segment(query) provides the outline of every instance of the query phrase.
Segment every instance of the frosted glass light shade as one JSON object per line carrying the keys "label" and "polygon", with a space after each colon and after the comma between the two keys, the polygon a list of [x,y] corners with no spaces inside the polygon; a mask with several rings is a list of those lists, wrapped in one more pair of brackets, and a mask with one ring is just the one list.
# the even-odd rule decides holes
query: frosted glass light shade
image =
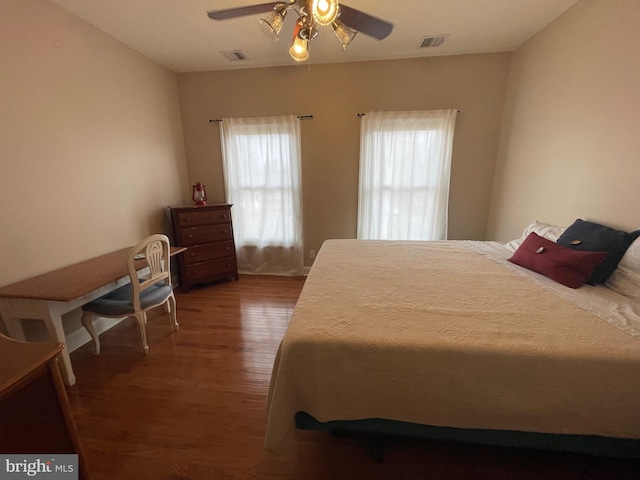
{"label": "frosted glass light shade", "polygon": [[337,37],[342,45],[343,51],[346,49],[358,32],[346,26],[338,20],[337,20],[332,23],[332,27]]}
{"label": "frosted glass light shade", "polygon": [[307,48],[307,41],[299,37],[295,37],[297,38],[293,41],[293,44],[289,50],[289,55],[297,62],[304,62],[309,56],[309,51]]}
{"label": "frosted glass light shade", "polygon": [[286,8],[284,9],[279,9],[274,11],[265,19],[260,19],[259,23],[262,30],[272,41],[277,42],[279,39],[279,34],[283,26],[287,10]]}
{"label": "frosted glass light shade", "polygon": [[293,44],[289,50],[290,55],[295,61],[301,62],[307,60],[309,56],[307,45],[307,40],[303,39],[298,36],[296,36],[294,40]]}
{"label": "frosted glass light shade", "polygon": [[338,0],[313,0],[312,5],[312,14],[316,22],[321,25],[328,25],[332,23],[336,18],[338,14],[339,9]]}
{"label": "frosted glass light shade", "polygon": [[305,23],[304,19],[300,18],[296,24],[294,30],[293,41],[292,45],[289,50],[289,53],[292,58],[298,62],[301,62],[307,60],[309,56],[308,47],[308,38],[303,38],[302,33],[303,27]]}

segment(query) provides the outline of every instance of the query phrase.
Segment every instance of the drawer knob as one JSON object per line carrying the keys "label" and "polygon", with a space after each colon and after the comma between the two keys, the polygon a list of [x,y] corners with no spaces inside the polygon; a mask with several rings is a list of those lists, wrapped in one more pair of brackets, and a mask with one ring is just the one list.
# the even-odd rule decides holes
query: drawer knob
{"label": "drawer knob", "polygon": [[223,234],[224,232],[224,234],[228,234],[228,230],[224,230]]}
{"label": "drawer knob", "polygon": [[227,216],[226,214],[222,214],[221,216],[224,220],[225,218],[226,220]]}
{"label": "drawer knob", "polygon": [[195,257],[196,254],[192,252],[191,254],[190,252],[190,256],[192,257]]}
{"label": "drawer knob", "polygon": [[227,246],[226,248],[225,246],[225,250],[228,251],[230,250],[230,247]]}
{"label": "drawer knob", "polygon": [[185,222],[189,222],[190,221],[190,217],[186,217],[184,218]]}
{"label": "drawer knob", "polygon": [[191,235],[190,233],[188,236],[189,239],[192,239],[193,237],[192,233]]}

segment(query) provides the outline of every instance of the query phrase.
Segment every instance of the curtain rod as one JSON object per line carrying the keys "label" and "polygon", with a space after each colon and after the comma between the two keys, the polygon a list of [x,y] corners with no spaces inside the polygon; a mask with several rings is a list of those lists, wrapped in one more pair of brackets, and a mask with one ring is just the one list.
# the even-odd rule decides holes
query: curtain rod
{"label": "curtain rod", "polygon": [[[365,116],[367,114],[363,113],[359,113],[356,115],[360,118]],[[455,110],[458,112],[456,113],[461,113],[463,112],[459,110]]]}
{"label": "curtain rod", "polygon": [[[313,115],[298,115],[297,118],[301,120],[309,120],[313,119]],[[222,120],[220,119],[210,119],[209,121],[210,123],[217,122],[222,122]]]}

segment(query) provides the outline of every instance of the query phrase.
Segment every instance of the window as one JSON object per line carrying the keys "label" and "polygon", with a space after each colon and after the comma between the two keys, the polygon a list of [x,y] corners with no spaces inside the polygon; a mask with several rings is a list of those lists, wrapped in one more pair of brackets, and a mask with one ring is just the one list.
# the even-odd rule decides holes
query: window
{"label": "window", "polygon": [[358,238],[365,239],[400,240],[434,240],[447,239],[447,212],[451,156],[456,110],[438,110],[434,111],[400,112],[368,112],[362,120],[360,164],[360,183],[358,217]]}
{"label": "window", "polygon": [[294,116],[235,119],[224,119],[221,124],[221,132],[226,195],[228,202],[233,204],[232,212],[239,270],[244,273],[263,273],[300,274],[302,267],[302,217],[299,119]]}

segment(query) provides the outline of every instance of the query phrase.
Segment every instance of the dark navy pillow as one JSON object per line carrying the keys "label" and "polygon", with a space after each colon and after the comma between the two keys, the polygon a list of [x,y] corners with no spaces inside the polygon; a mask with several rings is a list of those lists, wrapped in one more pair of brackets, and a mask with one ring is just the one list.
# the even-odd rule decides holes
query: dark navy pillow
{"label": "dark navy pillow", "polygon": [[604,283],[615,269],[629,247],[640,234],[640,230],[629,233],[613,229],[603,225],[583,220],[578,218],[572,225],[568,227],[558,239],[557,243],[576,250],[608,252],[607,258],[596,266],[591,277],[587,283],[594,285],[600,283]]}

